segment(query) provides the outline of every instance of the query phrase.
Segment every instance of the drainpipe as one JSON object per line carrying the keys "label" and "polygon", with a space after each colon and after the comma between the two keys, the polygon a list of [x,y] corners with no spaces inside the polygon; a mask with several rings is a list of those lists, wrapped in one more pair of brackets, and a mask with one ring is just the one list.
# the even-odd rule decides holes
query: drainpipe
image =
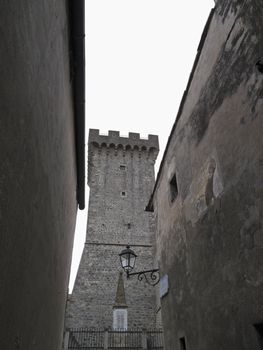
{"label": "drainpipe", "polygon": [[69,0],[68,4],[69,6],[70,25],[72,57],[71,68],[72,69],[73,81],[74,106],[75,124],[76,151],[77,165],[77,200],[79,207],[81,210],[85,208],[85,40],[85,9],[84,0]]}

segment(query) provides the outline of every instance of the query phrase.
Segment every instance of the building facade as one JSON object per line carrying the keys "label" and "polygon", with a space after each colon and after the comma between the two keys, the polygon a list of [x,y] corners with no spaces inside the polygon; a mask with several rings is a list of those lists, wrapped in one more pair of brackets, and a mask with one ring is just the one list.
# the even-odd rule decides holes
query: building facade
{"label": "building facade", "polygon": [[[126,275],[122,277],[122,283],[119,279],[121,268],[120,264],[119,253],[129,244],[138,256],[135,268],[137,270],[154,268],[154,229],[153,214],[145,211],[147,204],[154,185],[154,164],[159,150],[158,137],[150,134],[147,140],[141,139],[138,133],[129,133],[129,137],[121,137],[117,131],[110,131],[107,136],[100,135],[98,130],[91,129],[89,134],[88,173],[88,184],[90,188],[89,206],[86,241],[76,280],[73,291],[68,300],[66,316],[66,328],[113,328],[113,315],[121,313],[119,309],[123,309],[123,314],[127,313],[127,323],[124,328],[155,328],[156,316],[155,288],[142,281],[138,281],[136,276],[127,280]],[[121,299],[116,297],[116,291],[120,289],[123,282],[125,296],[120,300],[127,300],[120,308],[120,301],[116,306],[116,301]]]}
{"label": "building facade", "polygon": [[263,323],[263,175],[263,118],[263,87],[262,44],[263,40],[262,23],[263,13],[261,0],[218,1],[210,16],[201,39],[192,73],[164,154],[150,206],[155,213],[157,221],[157,254],[162,276],[168,277],[168,292],[161,299],[165,345],[165,350],[250,350],[262,349]]}

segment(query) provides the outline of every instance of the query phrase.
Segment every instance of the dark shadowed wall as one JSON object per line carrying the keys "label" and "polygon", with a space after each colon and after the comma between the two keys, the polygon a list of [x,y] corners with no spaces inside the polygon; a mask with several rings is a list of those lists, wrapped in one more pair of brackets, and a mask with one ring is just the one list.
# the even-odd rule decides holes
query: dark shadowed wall
{"label": "dark shadowed wall", "polygon": [[12,0],[3,0],[0,4],[0,70],[1,74],[0,89],[0,245],[0,348],[4,350],[12,349],[17,350],[57,350],[61,348],[64,312],[77,205],[76,196],[76,157],[73,106],[69,62],[68,18],[65,1],[35,0],[16,1]]}

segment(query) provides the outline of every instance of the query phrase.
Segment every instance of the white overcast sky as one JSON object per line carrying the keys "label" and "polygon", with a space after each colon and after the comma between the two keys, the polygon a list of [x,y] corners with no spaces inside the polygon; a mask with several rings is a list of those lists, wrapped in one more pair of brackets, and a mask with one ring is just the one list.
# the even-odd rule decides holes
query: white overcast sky
{"label": "white overcast sky", "polygon": [[[180,102],[193,64],[201,34],[211,9],[214,5],[214,0],[86,0],[86,135],[89,128],[100,129],[101,133],[106,133],[110,130],[118,130],[123,135],[128,135],[128,131],[139,132],[143,138],[150,134],[159,135],[160,151],[157,161],[157,172],[166,143],[175,119]],[[76,229],[69,291],[72,289],[85,240],[88,202],[88,190],[85,211],[79,211]]]}

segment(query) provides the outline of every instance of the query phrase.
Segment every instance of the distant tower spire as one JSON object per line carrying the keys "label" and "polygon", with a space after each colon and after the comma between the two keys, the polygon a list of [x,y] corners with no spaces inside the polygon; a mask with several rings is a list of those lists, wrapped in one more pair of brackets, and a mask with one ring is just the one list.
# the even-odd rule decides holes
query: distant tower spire
{"label": "distant tower spire", "polygon": [[115,303],[113,307],[114,308],[127,308],[125,293],[123,277],[123,273],[121,272],[120,271],[119,276],[117,290],[116,294]]}
{"label": "distant tower spire", "polygon": [[119,275],[117,290],[116,294],[115,303],[113,307],[113,329],[117,329],[122,330],[127,329],[128,325],[127,315],[127,311],[128,305],[127,307],[126,301],[124,285],[123,276],[122,272],[120,272]]}

